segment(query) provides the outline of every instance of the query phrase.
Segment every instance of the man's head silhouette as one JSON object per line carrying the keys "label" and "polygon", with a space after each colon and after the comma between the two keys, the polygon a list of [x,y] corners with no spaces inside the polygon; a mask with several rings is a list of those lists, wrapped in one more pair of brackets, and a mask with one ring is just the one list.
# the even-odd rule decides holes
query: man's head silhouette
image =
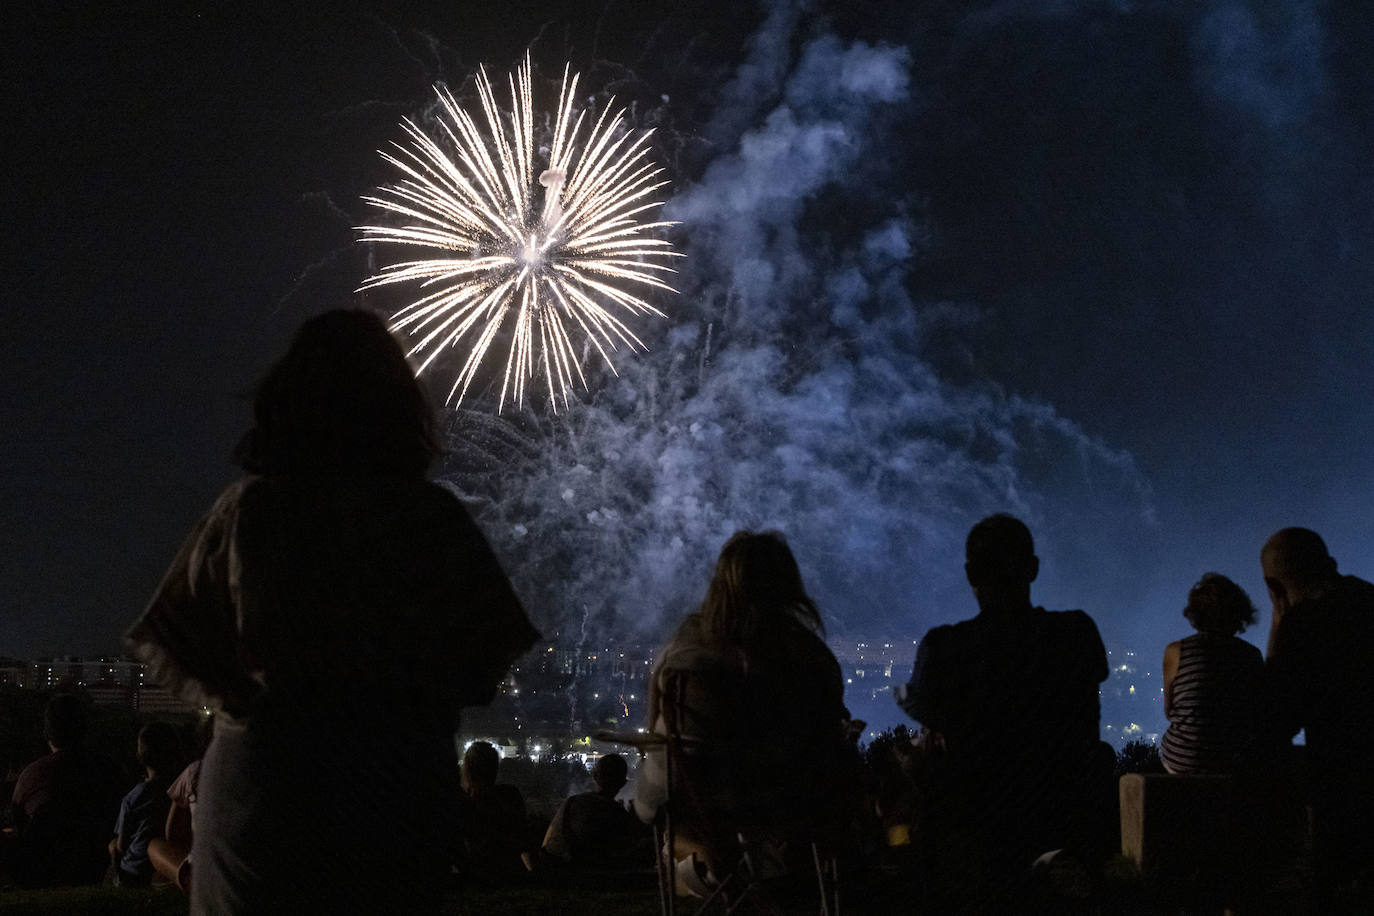
{"label": "man's head silhouette", "polygon": [[967,538],[965,572],[983,612],[1007,612],[1029,607],[1029,589],[1038,574],[1039,560],[1035,553],[1032,535],[1024,523],[1010,515],[999,513],[982,520],[972,528]]}
{"label": "man's head silhouette", "polygon": [[624,757],[619,754],[607,754],[597,759],[592,768],[592,775],[597,787],[598,792],[610,798],[614,798],[627,782],[628,767]]}
{"label": "man's head silhouette", "polygon": [[1306,528],[1290,527],[1276,532],[1264,545],[1261,556],[1263,575],[1271,596],[1277,604],[1288,606],[1299,602],[1313,590],[1328,583],[1338,575],[1336,561],[1331,557],[1323,540],[1316,532]]}

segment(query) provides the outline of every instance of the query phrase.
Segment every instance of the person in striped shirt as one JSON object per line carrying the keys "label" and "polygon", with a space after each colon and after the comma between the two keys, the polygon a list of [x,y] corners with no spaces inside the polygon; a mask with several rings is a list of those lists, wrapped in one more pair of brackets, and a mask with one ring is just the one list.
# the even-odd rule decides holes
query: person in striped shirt
{"label": "person in striped shirt", "polygon": [[1213,572],[1205,574],[1191,590],[1183,614],[1198,632],[1167,645],[1163,659],[1164,711],[1170,723],[1160,742],[1160,755],[1167,772],[1178,774],[1232,773],[1255,751],[1262,707],[1264,664],[1260,650],[1236,636],[1256,620],[1256,609],[1245,591],[1225,576]]}

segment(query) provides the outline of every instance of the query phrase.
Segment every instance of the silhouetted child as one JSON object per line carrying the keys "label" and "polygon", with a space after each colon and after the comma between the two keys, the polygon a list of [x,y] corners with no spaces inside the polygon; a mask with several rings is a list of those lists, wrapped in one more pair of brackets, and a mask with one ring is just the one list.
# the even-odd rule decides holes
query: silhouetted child
{"label": "silhouetted child", "polygon": [[155,870],[147,852],[149,844],[153,838],[161,835],[171,803],[167,791],[173,779],[180,771],[183,761],[180,738],[175,728],[167,722],[154,722],[145,726],[138,735],[137,759],[145,767],[145,778],[123,798],[114,827],[114,835],[108,847],[115,870],[114,875],[115,883],[124,886],[147,886]]}
{"label": "silhouetted child", "polygon": [[465,751],[462,766],[462,795],[459,806],[460,861],[458,866],[466,879],[495,880],[521,874],[532,867],[531,845],[529,841],[524,798],[514,785],[497,783],[500,756],[494,746],[484,741],[475,741]]}
{"label": "silhouetted child", "polygon": [[627,782],[628,765],[621,754],[607,754],[597,759],[591,770],[596,787],[595,791],[577,794],[566,798],[555,814],[544,837],[542,849],[556,859],[580,865],[604,866],[624,863],[635,849],[636,841],[641,836],[640,825],[623,804],[616,801],[616,796]]}
{"label": "silhouetted child", "polygon": [[6,868],[19,884],[30,887],[99,883],[110,864],[105,850],[111,821],[119,807],[122,780],[113,760],[84,746],[89,717],[86,700],[73,694],[59,693],[51,698],[45,710],[45,733],[50,753],[29,764],[19,775],[12,794],[12,813],[15,826],[14,840],[6,844]]}
{"label": "silhouetted child", "polygon": [[893,739],[889,746],[885,741],[880,753],[873,754],[868,764],[875,779],[873,803],[873,811],[879,821],[882,849],[910,852],[912,826],[918,809],[918,791],[926,782],[917,776],[917,767],[928,759],[922,752],[925,746],[915,746],[906,726],[894,728]]}
{"label": "silhouetted child", "polygon": [[194,835],[194,823],[202,761],[214,732],[214,716],[206,716],[202,719],[198,737],[200,747],[195,759],[184,768],[167,790],[170,806],[162,834],[149,842],[149,856],[158,875],[184,892],[189,892],[191,873],[191,852]]}
{"label": "silhouetted child", "polygon": [[1235,636],[1256,620],[1256,609],[1240,586],[1218,573],[1206,573],[1190,591],[1183,614],[1198,632],[1167,646],[1163,658],[1164,713],[1171,723],[1159,743],[1162,762],[1170,773],[1232,773],[1256,751],[1264,661],[1258,649]]}

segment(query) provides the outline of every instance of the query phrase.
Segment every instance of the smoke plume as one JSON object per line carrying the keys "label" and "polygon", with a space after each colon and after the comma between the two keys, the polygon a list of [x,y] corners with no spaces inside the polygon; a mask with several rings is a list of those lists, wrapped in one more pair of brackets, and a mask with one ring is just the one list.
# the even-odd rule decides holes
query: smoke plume
{"label": "smoke plume", "polygon": [[687,254],[678,297],[664,304],[674,318],[646,356],[620,361],[620,377],[605,379],[588,403],[560,418],[501,420],[472,410],[456,417],[455,484],[478,504],[480,517],[543,629],[577,632],[584,618],[611,639],[656,641],[701,598],[722,542],[738,528],[782,530],[792,544],[831,633],[916,636],[931,624],[967,614],[967,588],[962,583],[962,538],[973,521],[993,511],[1014,511],[1034,525],[1051,522],[1044,488],[1063,476],[1092,484],[1139,519],[1148,502],[1129,458],[1090,437],[1048,405],[1010,395],[987,383],[953,383],[943,379],[923,354],[930,334],[951,321],[969,321],[968,309],[913,299],[909,282],[929,242],[909,177],[889,167],[883,153],[914,108],[908,49],[820,34],[799,40],[799,17],[782,6],[765,23],[711,127],[721,151],[696,182],[679,189],[664,214],[681,222],[680,242]]}

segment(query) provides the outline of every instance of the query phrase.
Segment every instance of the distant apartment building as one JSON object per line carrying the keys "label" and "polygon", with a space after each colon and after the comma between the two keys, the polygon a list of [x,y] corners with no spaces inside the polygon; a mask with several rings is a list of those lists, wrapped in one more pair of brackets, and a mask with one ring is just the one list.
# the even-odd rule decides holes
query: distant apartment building
{"label": "distant apartment building", "polygon": [[88,677],[93,676],[95,683],[111,684],[134,688],[141,688],[145,675],[145,665],[132,659],[121,657],[101,657],[86,663],[85,667]]}
{"label": "distant apartment building", "polygon": [[198,711],[198,707],[183,700],[173,692],[171,688],[153,684],[145,684],[135,693],[135,708],[142,714],[161,716],[180,716]]}
{"label": "distant apartment building", "polygon": [[196,711],[196,707],[180,699],[170,689],[148,681],[144,664],[125,657],[109,657],[85,658],[73,656],[39,658],[28,662],[0,658],[0,683],[7,683],[40,691],[49,691],[68,685],[83,688],[96,705],[128,707],[151,715],[183,715]]}
{"label": "distant apartment building", "polygon": [[33,660],[29,665],[29,688],[42,691],[54,689],[64,682],[79,684],[85,683],[85,663],[83,658],[72,656],[46,657]]}
{"label": "distant apartment building", "polygon": [[572,646],[549,643],[542,646],[514,666],[512,670],[516,673],[551,675],[593,676],[602,675],[614,678],[646,678],[652,667],[654,650],[644,645]]}
{"label": "distant apartment building", "polygon": [[19,660],[0,657],[0,685],[6,685],[20,687],[27,687],[29,680],[29,667],[27,663]]}

